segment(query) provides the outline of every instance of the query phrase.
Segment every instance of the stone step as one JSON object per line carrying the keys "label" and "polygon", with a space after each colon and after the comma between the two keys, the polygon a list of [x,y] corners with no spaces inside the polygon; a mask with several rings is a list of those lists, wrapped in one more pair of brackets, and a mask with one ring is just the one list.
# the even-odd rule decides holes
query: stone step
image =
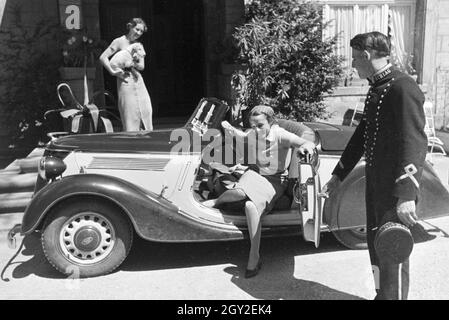
{"label": "stone step", "polygon": [[29,158],[19,159],[17,164],[20,168],[20,173],[33,173],[33,172],[37,173],[38,171],[38,167],[40,159],[40,157],[31,157],[33,158]]}
{"label": "stone step", "polygon": [[5,172],[26,173],[37,172],[40,159],[44,152],[44,148],[36,148],[25,158],[17,159],[13,161],[4,169],[0,171],[1,172]]}
{"label": "stone step", "polygon": [[26,157],[28,158],[39,157],[39,158],[43,156],[45,150],[43,149],[45,148],[36,148]]}
{"label": "stone step", "polygon": [[18,200],[26,198],[30,198],[33,196],[33,192],[15,192],[11,193],[6,193],[0,194],[0,204],[6,201],[12,200],[10,201],[17,200]]}
{"label": "stone step", "polygon": [[11,173],[20,174],[21,169],[18,163],[18,160],[14,160],[13,162],[8,165],[9,166],[4,169],[0,170],[0,173],[13,174]]}
{"label": "stone step", "polygon": [[23,212],[28,204],[31,200],[33,192],[17,192],[19,193],[0,194],[0,214],[4,213],[19,212]]}
{"label": "stone step", "polygon": [[0,195],[4,193],[8,193],[28,191],[33,191],[34,187],[37,177],[37,173],[33,173],[19,174],[8,172],[2,172],[0,175]]}

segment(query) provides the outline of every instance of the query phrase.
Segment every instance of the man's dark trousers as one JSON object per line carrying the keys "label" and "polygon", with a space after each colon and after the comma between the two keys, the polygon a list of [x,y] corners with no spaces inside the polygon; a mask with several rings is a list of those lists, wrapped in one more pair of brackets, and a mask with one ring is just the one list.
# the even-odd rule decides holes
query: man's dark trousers
{"label": "man's dark trousers", "polygon": [[387,185],[376,185],[376,179],[373,172],[368,168],[366,168],[366,202],[367,224],[367,239],[368,247],[375,283],[377,295],[375,299],[384,300],[406,300],[408,296],[409,286],[409,258],[400,264],[396,264],[385,261],[377,255],[374,245],[374,240],[378,229],[384,224],[388,222],[393,222],[400,223],[396,213],[396,208],[397,198],[393,197]]}

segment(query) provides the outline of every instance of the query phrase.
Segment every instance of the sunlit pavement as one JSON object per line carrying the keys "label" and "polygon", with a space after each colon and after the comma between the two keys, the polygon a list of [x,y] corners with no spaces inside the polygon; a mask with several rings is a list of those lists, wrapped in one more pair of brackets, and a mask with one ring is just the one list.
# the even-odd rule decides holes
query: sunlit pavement
{"label": "sunlit pavement", "polygon": [[[369,264],[368,252],[348,250],[337,243],[331,234],[324,234],[320,248],[316,250],[311,243],[306,243],[299,237],[292,237],[263,239],[261,252],[263,261],[261,272],[254,278],[246,280],[243,276],[247,255],[248,243],[244,241],[189,244],[162,244],[137,240],[126,261],[115,273],[100,277],[80,280],[63,276],[52,268],[42,253],[38,236],[27,237],[24,242],[24,248],[11,264],[4,269],[9,259],[14,255],[15,251],[7,247],[4,232],[0,244],[0,266],[4,273],[0,283],[0,299],[168,299],[172,300],[185,299],[295,299],[373,299],[374,287]],[[415,244],[411,259],[411,276],[410,299],[449,299],[449,234],[449,217],[430,220],[431,225],[421,223],[435,239]]]}

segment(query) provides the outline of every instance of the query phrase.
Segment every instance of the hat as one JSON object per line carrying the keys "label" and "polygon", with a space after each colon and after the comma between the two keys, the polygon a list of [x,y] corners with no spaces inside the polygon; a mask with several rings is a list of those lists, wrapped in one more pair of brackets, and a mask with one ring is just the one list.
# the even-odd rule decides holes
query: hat
{"label": "hat", "polygon": [[414,242],[411,232],[407,227],[399,223],[392,222],[388,222],[381,226],[375,235],[374,246],[379,260],[390,263],[399,264],[405,261],[410,255],[412,251]]}

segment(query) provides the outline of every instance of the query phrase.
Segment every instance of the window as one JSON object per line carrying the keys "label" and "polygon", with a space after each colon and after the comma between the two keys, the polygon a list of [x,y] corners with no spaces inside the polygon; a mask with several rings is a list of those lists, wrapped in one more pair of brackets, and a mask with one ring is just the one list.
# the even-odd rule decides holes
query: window
{"label": "window", "polygon": [[411,66],[414,49],[414,32],[415,10],[416,0],[392,0],[388,1],[370,0],[365,1],[359,0],[349,0],[345,1],[337,0],[329,0],[324,1],[323,12],[323,22],[328,24],[323,33],[323,38],[338,36],[337,46],[335,50],[337,55],[342,55],[345,59],[343,66],[347,74],[351,74],[352,69],[351,64],[352,56],[349,44],[351,38],[359,33],[374,31],[379,31],[389,36],[392,44],[392,62],[396,64],[408,72],[412,72]]}

